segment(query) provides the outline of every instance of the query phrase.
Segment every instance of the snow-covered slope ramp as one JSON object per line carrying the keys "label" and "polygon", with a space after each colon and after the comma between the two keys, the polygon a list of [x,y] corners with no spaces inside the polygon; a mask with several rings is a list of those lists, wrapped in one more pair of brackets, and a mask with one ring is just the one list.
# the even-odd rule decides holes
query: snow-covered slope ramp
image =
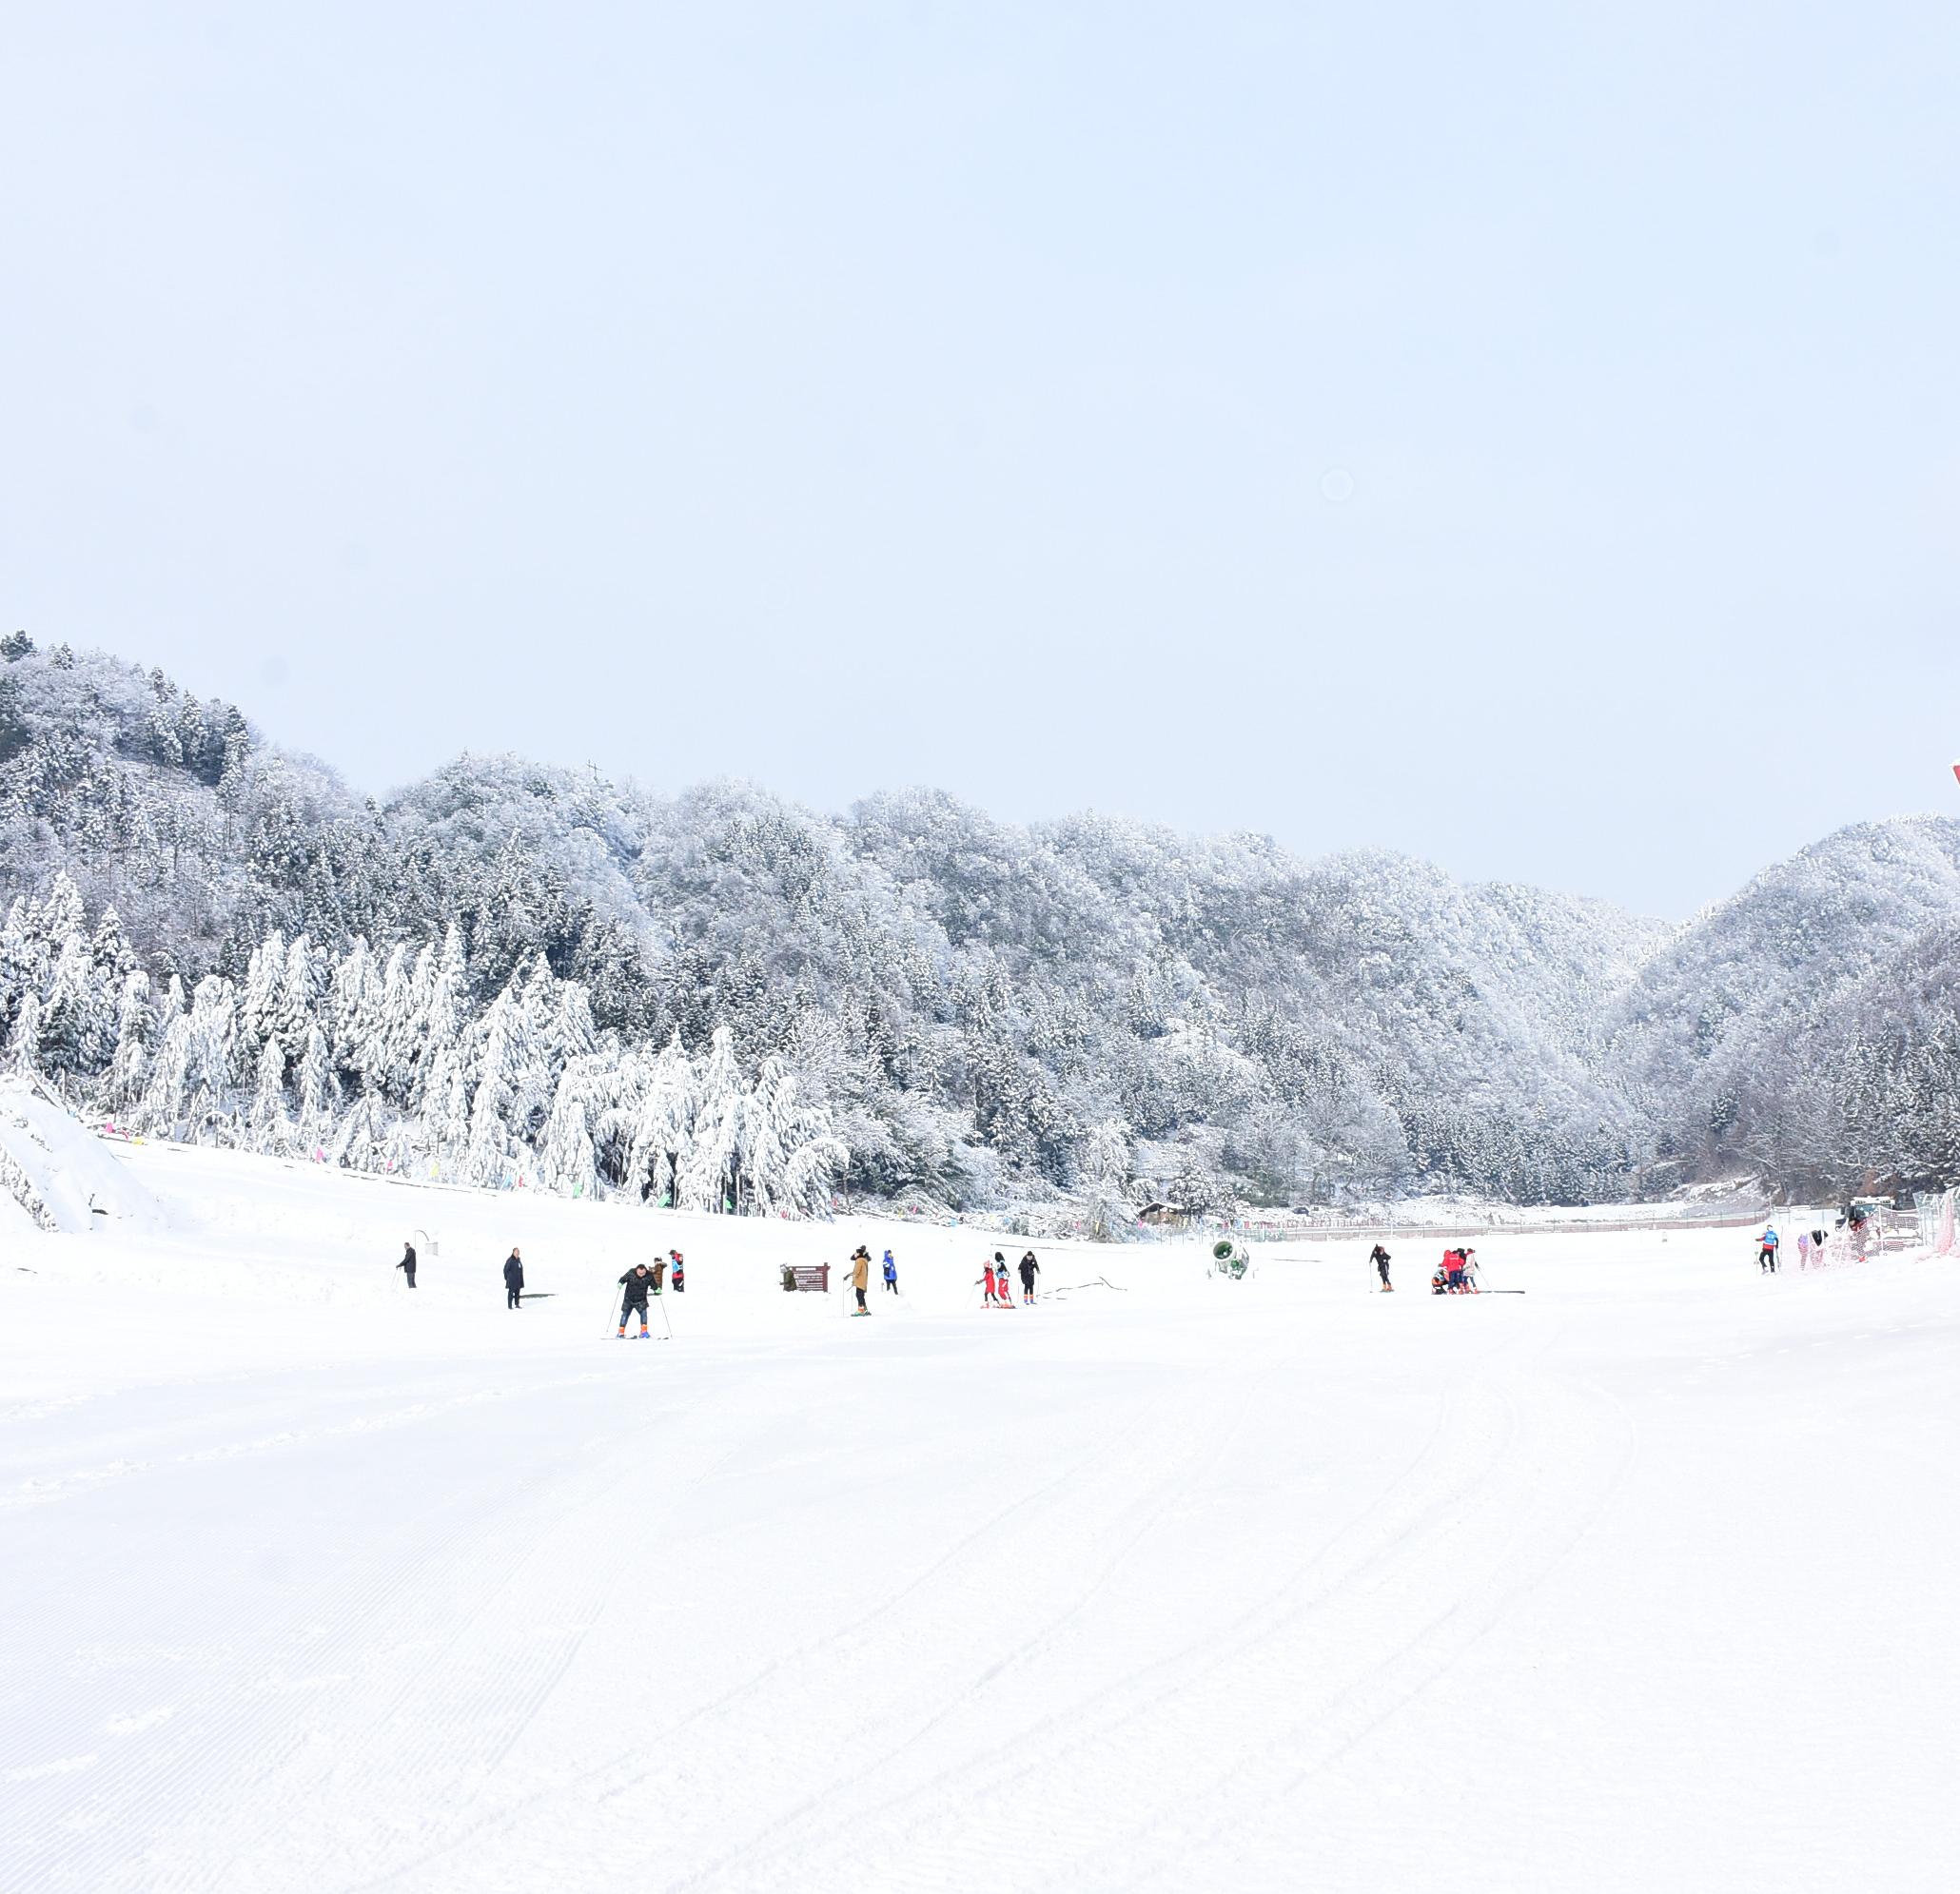
{"label": "snow-covered slope ramp", "polygon": [[167,1223],[161,1205],[103,1142],[78,1122],[39,1084],[13,1080],[0,1083],[0,1187],[43,1231],[87,1235],[93,1227],[158,1235]]}

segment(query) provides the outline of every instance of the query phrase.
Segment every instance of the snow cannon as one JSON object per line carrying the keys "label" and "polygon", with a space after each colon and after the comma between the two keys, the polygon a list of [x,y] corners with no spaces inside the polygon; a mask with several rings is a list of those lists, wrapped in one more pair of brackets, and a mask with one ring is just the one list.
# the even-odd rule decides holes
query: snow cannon
{"label": "snow cannon", "polygon": [[1233,1279],[1243,1279],[1248,1272],[1251,1262],[1251,1253],[1248,1246],[1229,1238],[1217,1240],[1211,1246],[1212,1266],[1217,1273]]}

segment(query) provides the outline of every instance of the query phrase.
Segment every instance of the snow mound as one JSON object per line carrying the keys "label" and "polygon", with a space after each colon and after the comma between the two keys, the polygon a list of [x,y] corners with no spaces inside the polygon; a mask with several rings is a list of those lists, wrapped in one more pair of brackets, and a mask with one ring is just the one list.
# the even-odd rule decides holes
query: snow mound
{"label": "snow mound", "polygon": [[82,1234],[108,1226],[160,1234],[168,1221],[159,1202],[110,1149],[35,1082],[15,1080],[0,1083],[0,1188],[40,1229],[52,1233]]}

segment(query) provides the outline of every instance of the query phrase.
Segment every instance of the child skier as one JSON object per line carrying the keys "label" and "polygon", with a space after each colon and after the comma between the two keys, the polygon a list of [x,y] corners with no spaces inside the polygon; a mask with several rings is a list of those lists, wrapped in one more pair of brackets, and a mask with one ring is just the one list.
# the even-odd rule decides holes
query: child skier
{"label": "child skier", "polygon": [[684,1264],[681,1253],[676,1250],[669,1252],[672,1266],[671,1279],[671,1286],[675,1293],[684,1293]]}
{"label": "child skier", "polygon": [[1370,1259],[1377,1270],[1382,1292],[1392,1292],[1392,1283],[1390,1279],[1390,1269],[1391,1256],[1379,1241],[1372,1250]]}
{"label": "child skier", "polygon": [[984,1277],[986,1304],[990,1307],[997,1305],[1004,1292],[1006,1274],[1006,1266],[1001,1253],[996,1252],[991,1259],[986,1263]]}
{"label": "child skier", "polygon": [[882,1268],[882,1275],[885,1290],[889,1293],[897,1293],[897,1272],[892,1253],[889,1248],[883,1252]]}

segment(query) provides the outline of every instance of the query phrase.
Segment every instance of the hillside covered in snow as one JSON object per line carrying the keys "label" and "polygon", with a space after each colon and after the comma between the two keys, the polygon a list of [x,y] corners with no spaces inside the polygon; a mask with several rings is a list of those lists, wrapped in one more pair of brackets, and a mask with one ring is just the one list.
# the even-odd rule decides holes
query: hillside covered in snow
{"label": "hillside covered in snow", "polygon": [[1797,1189],[1960,1173],[1951,1109],[1960,1039],[1947,945],[1960,921],[1960,825],[1927,818],[1850,829],[1777,868],[1684,929],[1529,887],[1468,886],[1408,857],[1361,852],[1303,863],[1261,836],[1193,837],[1094,814],[1015,828],[931,791],[893,791],[825,816],[742,783],[707,784],[668,799],[592,773],[507,758],[462,757],[381,804],[354,796],[325,765],[278,750],[235,707],[105,654],[37,651],[18,635],[0,648],[0,1022],[9,1056],[156,1135],[336,1157],[342,1163],[745,1207],[813,1208],[833,1194],[961,1205],[1063,1202],[1106,1227],[1153,1195],[1199,1208],[1380,1197],[1423,1186],[1563,1202],[1747,1171]]}

